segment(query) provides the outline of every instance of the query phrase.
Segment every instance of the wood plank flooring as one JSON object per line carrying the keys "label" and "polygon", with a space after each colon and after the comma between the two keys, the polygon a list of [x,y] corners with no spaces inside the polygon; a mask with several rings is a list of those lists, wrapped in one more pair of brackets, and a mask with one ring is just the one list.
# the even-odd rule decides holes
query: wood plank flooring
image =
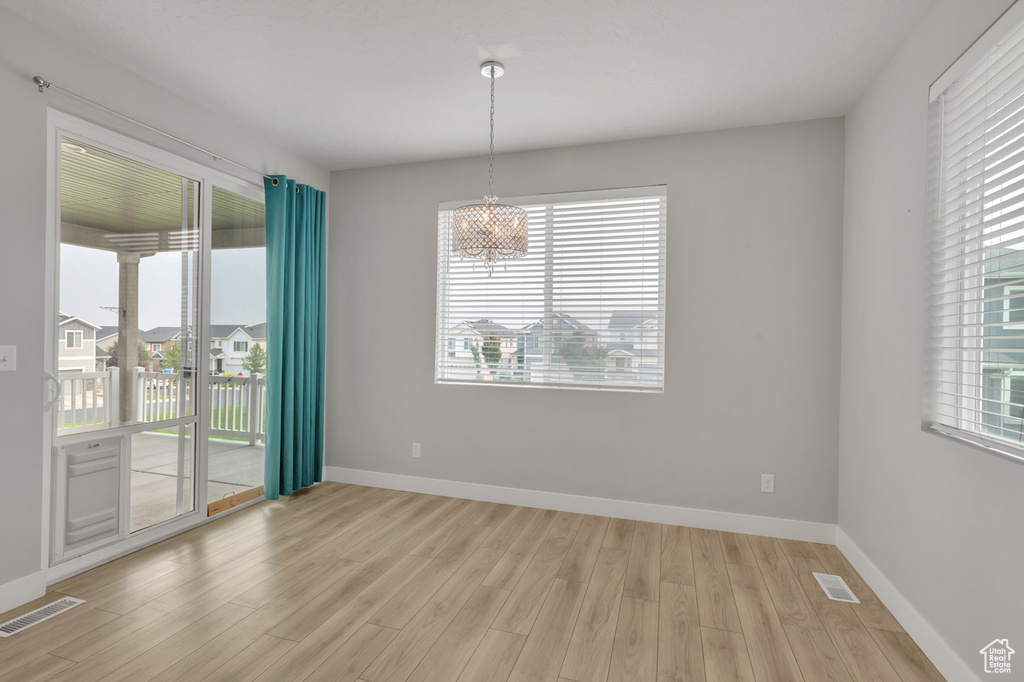
{"label": "wood plank flooring", "polygon": [[[547,680],[554,682],[883,681],[943,679],[836,547],[448,498],[325,482],[289,498],[261,503],[52,586],[46,597],[0,616],[0,623],[68,594],[87,603],[0,642],[0,679],[16,681],[213,680],[227,681],[448,682]],[[814,570],[840,574],[862,601],[859,605],[828,601],[811,574]]]}

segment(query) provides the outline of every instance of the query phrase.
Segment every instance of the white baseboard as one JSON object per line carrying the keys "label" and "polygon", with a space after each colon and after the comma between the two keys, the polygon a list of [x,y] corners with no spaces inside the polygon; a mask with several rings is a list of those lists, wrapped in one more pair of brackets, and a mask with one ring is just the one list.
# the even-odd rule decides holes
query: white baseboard
{"label": "white baseboard", "polygon": [[46,589],[46,571],[38,571],[29,575],[4,584],[0,584],[0,614],[4,613],[21,605],[45,595]]}
{"label": "white baseboard", "polygon": [[902,626],[944,677],[950,682],[977,682],[980,678],[952,648],[948,643],[914,607],[848,535],[841,528],[836,527],[836,545]]}
{"label": "white baseboard", "polygon": [[651,522],[831,544],[835,544],[835,526],[830,524],[637,502],[489,485],[328,466],[324,468],[324,480],[467,499]]}

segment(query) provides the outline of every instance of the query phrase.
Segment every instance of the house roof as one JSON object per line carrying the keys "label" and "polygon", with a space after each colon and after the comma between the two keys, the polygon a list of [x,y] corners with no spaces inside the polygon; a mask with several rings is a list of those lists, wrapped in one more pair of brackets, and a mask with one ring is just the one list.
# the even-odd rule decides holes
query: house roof
{"label": "house roof", "polygon": [[210,328],[210,336],[211,340],[225,339],[233,335],[236,331],[241,330],[252,339],[257,340],[266,339],[266,322],[253,325],[231,324],[213,324]]}
{"label": "house roof", "polygon": [[94,329],[100,329],[100,327],[85,320],[79,317],[70,315],[60,312],[59,314],[59,320],[58,327],[74,321]]}
{"label": "house roof", "polygon": [[180,326],[162,326],[160,327],[155,327],[149,330],[139,331],[138,339],[149,343],[163,343],[180,337],[181,330]]}
{"label": "house roof", "polygon": [[482,335],[495,335],[501,337],[508,337],[515,336],[515,331],[505,326],[488,319],[481,319],[474,321],[466,321],[465,324]]}
{"label": "house roof", "polygon": [[254,339],[258,340],[267,338],[266,327],[266,322],[263,322],[246,328],[247,333]]}
{"label": "house roof", "polygon": [[[592,328],[571,315],[559,312],[553,314],[552,318],[556,329],[562,327],[567,326],[575,330],[589,332],[593,331]],[[544,320],[539,319],[523,327],[521,331],[526,331],[538,327],[542,327]]]}
{"label": "house roof", "polygon": [[611,330],[631,329],[641,325],[648,320],[657,319],[657,312],[651,311],[614,311],[608,323],[607,327]]}
{"label": "house roof", "polygon": [[578,320],[578,319],[566,313],[554,313],[553,317],[556,323],[560,321],[564,322],[575,329],[585,331],[592,331],[592,328]]}
{"label": "house roof", "polygon": [[229,324],[212,324],[210,327],[210,339],[215,340],[224,339],[230,337],[236,330],[245,329],[245,325]]}
{"label": "house roof", "polygon": [[[266,322],[254,325],[224,324],[211,325],[211,340],[226,339],[238,330],[242,330],[251,338],[255,340],[262,340],[266,338]],[[163,343],[180,338],[181,330],[180,326],[160,326],[147,330],[139,330],[138,336],[139,340],[149,343]],[[97,327],[97,340],[118,335],[118,326],[108,326],[106,327]]]}

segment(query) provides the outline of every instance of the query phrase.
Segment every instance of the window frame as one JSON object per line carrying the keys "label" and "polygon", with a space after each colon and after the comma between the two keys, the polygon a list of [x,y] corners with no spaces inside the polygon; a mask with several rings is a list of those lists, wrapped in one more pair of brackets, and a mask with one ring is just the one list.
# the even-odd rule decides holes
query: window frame
{"label": "window frame", "polygon": [[[1024,321],[1011,319],[1024,315],[1012,302],[1024,297],[1024,225],[1013,218],[1024,198],[1011,187],[1024,181],[1024,165],[1014,168],[1022,156],[1019,143],[1024,126],[1013,121],[1024,115],[1024,98],[1012,94],[1024,79],[1024,3],[1015,3],[932,84],[929,90],[929,146],[928,211],[931,234],[931,355],[922,428],[983,449],[1018,464],[1024,464],[1024,405],[1014,401],[1013,384],[1024,382]],[[1020,406],[1021,416],[1011,414]]]}
{"label": "window frame", "polygon": [[[84,349],[84,332],[81,330],[65,330],[65,348],[68,350],[79,350]],[[72,343],[71,339],[77,336],[77,343]]]}
{"label": "window frame", "polygon": [[[479,372],[469,378],[455,376],[455,365],[446,363],[449,340],[460,337],[456,327],[476,317],[467,317],[462,323],[447,314],[452,289],[444,289],[450,280],[452,263],[461,260],[450,252],[450,213],[470,200],[441,202],[438,207],[438,256],[434,370],[436,384],[485,385],[640,393],[663,393],[665,384],[666,330],[667,211],[668,187],[661,185],[549,194],[501,199],[502,203],[520,206],[544,215],[542,238],[530,237],[530,250],[542,247],[544,302],[530,306],[543,306],[544,313],[523,326],[509,327],[498,332],[502,349],[508,344],[512,349],[491,372]],[[601,291],[598,299],[586,300],[594,292],[574,293],[567,298],[585,307],[599,306],[600,326],[591,326],[581,313],[565,312],[567,284],[576,273],[554,261],[579,265],[579,255],[556,243],[573,235],[572,218],[567,218],[558,211],[571,211],[576,204],[596,204],[612,213],[621,212],[613,207],[616,201],[643,213],[640,229],[628,225],[629,221],[610,217],[605,221],[613,233],[608,242],[640,238],[641,257],[635,271],[609,276],[603,271],[606,261],[622,270],[629,254],[637,246],[597,247],[601,255],[584,257],[584,266],[601,275],[594,288],[603,289],[620,284],[619,296],[631,289],[636,301],[619,302],[614,293]],[[632,360],[628,380],[610,356],[602,365],[567,365],[561,360],[550,360],[559,352],[548,348],[567,336],[562,332],[535,334],[534,327],[562,328],[561,320],[581,323],[584,335],[600,344],[616,343],[616,332],[608,328],[613,311],[635,312],[644,324],[653,318],[659,322],[652,331],[642,333],[644,346],[654,346],[653,360],[646,365]],[[553,379],[542,381],[515,381],[516,372],[534,377],[527,350],[542,348],[545,367]],[[514,268],[518,260],[498,261],[494,271]],[[652,243],[658,248],[654,257],[649,254]],[[642,202],[651,202],[647,212]],[[531,217],[531,232],[537,229]],[[648,281],[656,281],[656,291]]]}

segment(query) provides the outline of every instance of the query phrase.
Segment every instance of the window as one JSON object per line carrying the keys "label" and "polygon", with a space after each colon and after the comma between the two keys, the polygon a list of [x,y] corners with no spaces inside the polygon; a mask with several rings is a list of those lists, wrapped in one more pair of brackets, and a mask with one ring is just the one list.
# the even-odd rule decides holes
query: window
{"label": "window", "polygon": [[235,352],[248,352],[248,342],[242,341],[234,341],[233,347]]}
{"label": "window", "polygon": [[933,251],[932,256],[933,352],[930,426],[938,431],[1024,459],[1024,93],[1024,6],[1014,6],[932,86],[933,153],[932,160]]}
{"label": "window", "polygon": [[[666,187],[660,186],[507,199],[502,200],[527,209],[530,225],[528,256],[498,263],[491,274],[480,260],[462,259],[451,251],[451,212],[464,202],[445,203],[439,209],[436,381],[448,383],[480,383],[662,392],[664,383],[664,301],[666,225]],[[466,339],[464,348],[471,351],[453,357],[443,351],[456,338]],[[627,356],[629,363],[616,361]]]}
{"label": "window", "polygon": [[155,352],[157,351],[161,351],[162,349],[162,344],[158,343],[154,343],[152,344],[151,345],[151,350]]}
{"label": "window", "polygon": [[66,349],[83,349],[83,332],[79,330],[77,331],[70,330],[66,332]]}
{"label": "window", "polygon": [[[1002,289],[995,294],[1001,297],[1000,303],[1002,312],[1000,320],[1005,328],[1020,329],[1024,328],[1024,285],[1019,282],[1013,284],[1003,285]],[[987,287],[992,278],[986,278]],[[996,278],[996,284],[1001,283]]]}

